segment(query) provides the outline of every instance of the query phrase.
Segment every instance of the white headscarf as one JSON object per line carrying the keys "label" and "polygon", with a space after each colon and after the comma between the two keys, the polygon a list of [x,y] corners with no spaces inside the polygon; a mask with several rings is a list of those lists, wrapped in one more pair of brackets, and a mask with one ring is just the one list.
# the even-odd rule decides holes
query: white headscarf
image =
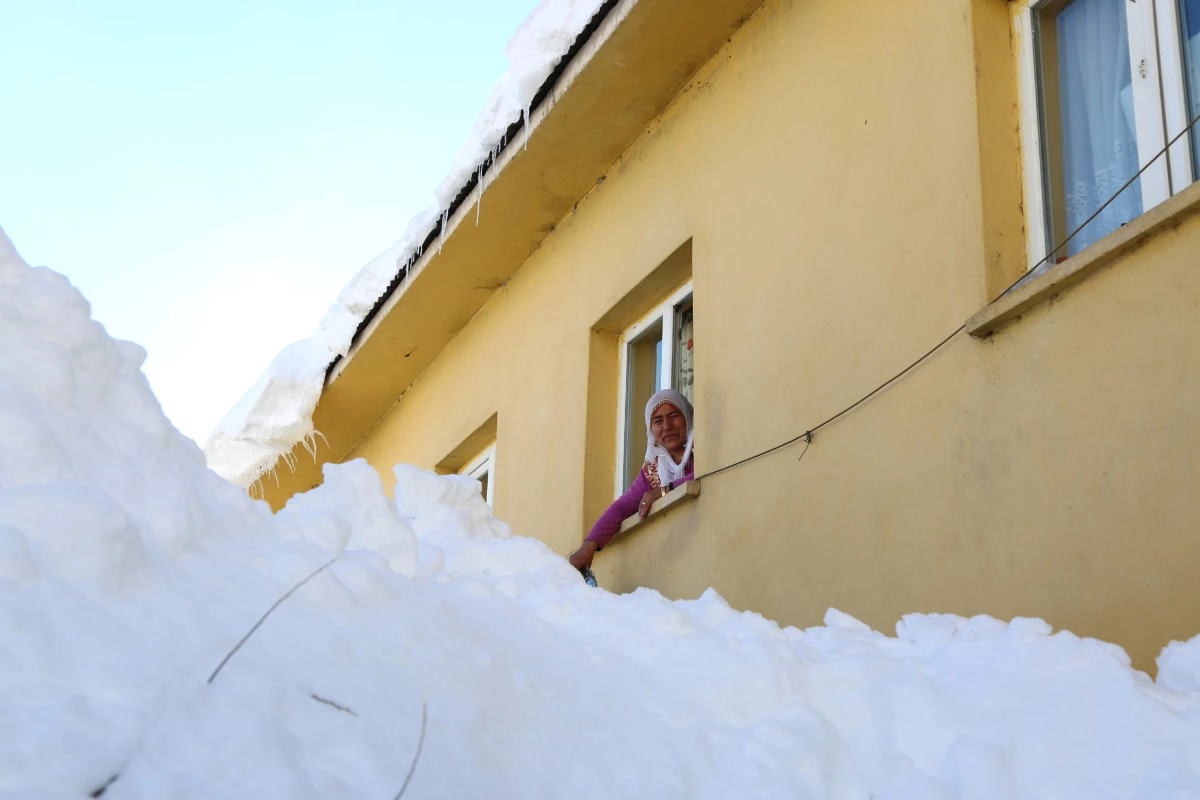
{"label": "white headscarf", "polygon": [[[646,410],[647,440],[646,463],[656,463],[661,484],[676,483],[681,481],[686,471],[686,465],[692,453],[694,439],[693,420],[693,406],[681,392],[670,389],[665,389],[654,394],[647,403]],[[676,463],[665,448],[656,439],[651,429],[650,421],[655,411],[663,404],[670,404],[682,413],[685,419],[686,448],[680,462]]]}

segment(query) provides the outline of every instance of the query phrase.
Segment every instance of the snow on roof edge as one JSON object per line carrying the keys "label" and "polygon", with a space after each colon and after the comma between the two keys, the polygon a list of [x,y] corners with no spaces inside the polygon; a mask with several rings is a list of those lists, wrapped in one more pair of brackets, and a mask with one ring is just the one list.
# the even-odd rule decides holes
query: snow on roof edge
{"label": "snow on roof edge", "polygon": [[[400,284],[408,271],[413,268],[424,250],[433,244],[440,235],[442,227],[471,196],[479,183],[498,162],[499,156],[511,142],[516,142],[520,131],[528,126],[533,111],[538,109],[549,95],[552,88],[611,12],[621,0],[603,0],[587,24],[538,90],[527,113],[512,123],[502,137],[502,144],[494,153],[490,153],[479,169],[471,172],[447,210],[446,220],[436,215],[434,223],[429,226],[426,237],[398,270],[391,282],[359,324],[354,336],[354,341],[364,331]],[[345,354],[338,354],[329,365],[327,372],[331,372]]]}
{"label": "snow on roof edge", "polygon": [[446,177],[434,192],[435,203],[414,217],[401,238],[365,266],[348,282],[311,337],[285,347],[214,429],[203,447],[209,467],[226,479],[248,489],[275,469],[282,458],[287,464],[294,446],[319,436],[311,420],[328,374],[406,275],[422,252],[444,231],[451,214],[469,197],[474,187],[549,94],[553,85],[619,0],[543,0],[522,23],[504,49],[511,67],[496,85]]}

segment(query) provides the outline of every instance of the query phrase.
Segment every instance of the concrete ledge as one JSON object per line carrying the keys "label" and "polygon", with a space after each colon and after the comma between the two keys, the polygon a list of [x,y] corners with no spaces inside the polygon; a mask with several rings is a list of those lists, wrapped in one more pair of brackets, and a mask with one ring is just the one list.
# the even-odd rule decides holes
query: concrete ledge
{"label": "concrete ledge", "polygon": [[966,321],[966,329],[971,336],[983,338],[1018,318],[1029,309],[1083,280],[1095,272],[1145,243],[1149,238],[1179,225],[1184,219],[1200,210],[1200,182],[1197,182],[1161,204],[1123,226],[1078,254],[1050,267],[1043,273],[1001,296]]}
{"label": "concrete ledge", "polygon": [[625,520],[613,540],[623,537],[680,504],[693,500],[700,495],[701,485],[699,481],[689,481],[671,491],[652,505],[649,513],[645,519],[639,519],[636,515]]}

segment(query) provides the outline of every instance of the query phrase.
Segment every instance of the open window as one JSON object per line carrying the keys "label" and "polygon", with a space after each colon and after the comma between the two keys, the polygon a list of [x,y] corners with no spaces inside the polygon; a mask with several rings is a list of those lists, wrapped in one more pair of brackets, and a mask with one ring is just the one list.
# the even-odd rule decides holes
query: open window
{"label": "open window", "polygon": [[690,281],[625,331],[620,340],[618,407],[618,465],[616,479],[616,493],[621,493],[635,478],[643,463],[647,443],[644,416],[645,405],[654,393],[665,388],[675,388],[692,402],[694,386],[692,285]]}

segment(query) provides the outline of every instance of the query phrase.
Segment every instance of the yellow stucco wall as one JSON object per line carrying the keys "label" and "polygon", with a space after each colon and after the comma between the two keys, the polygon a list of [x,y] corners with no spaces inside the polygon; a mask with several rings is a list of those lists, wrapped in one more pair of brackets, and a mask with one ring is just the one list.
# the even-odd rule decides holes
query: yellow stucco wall
{"label": "yellow stucco wall", "polygon": [[[616,329],[662,296],[660,264],[689,241],[696,314],[697,459],[700,472],[723,465],[801,432],[860,396],[962,323],[1024,269],[1015,80],[1007,3],[1000,0],[769,1],[720,52],[354,448],[392,481],[390,465],[402,461],[432,468],[496,414],[496,512],[516,529],[568,553],[612,494],[616,411]],[[1145,669],[1166,641],[1200,632],[1197,472],[1200,346],[1196,338],[1200,276],[1193,267],[1200,221],[1187,222],[983,342],[962,336],[898,385],[821,433],[801,463],[799,446],[706,481],[702,495],[597,556],[602,583],[619,591],[646,584],[673,596],[694,596],[712,584],[733,603],[790,624],[815,624],[830,605],[886,628],[906,611],[1029,615],[1123,644]]]}

